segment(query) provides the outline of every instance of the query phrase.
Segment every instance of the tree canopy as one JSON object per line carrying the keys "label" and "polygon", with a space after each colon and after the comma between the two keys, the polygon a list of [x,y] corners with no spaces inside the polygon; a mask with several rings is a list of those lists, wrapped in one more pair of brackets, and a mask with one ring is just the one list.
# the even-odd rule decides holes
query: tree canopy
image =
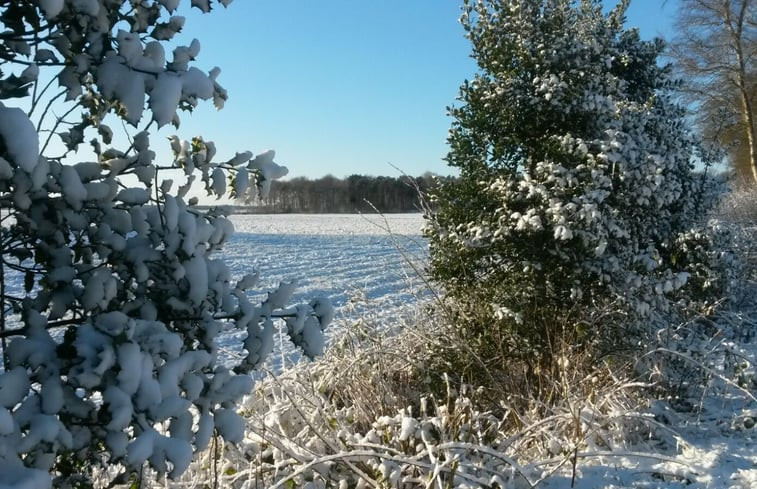
{"label": "tree canopy", "polygon": [[[222,206],[200,212],[186,193],[196,178],[210,195],[265,196],[272,180],[286,173],[270,151],[253,156],[248,150],[219,160],[214,144],[197,136],[188,141],[171,136],[172,160],[158,161],[151,145],[150,130],[170,124],[179,127],[179,114],[190,112],[203,99],[222,107],[228,96],[217,80],[220,70],[203,71],[193,65],[201,43],[180,44],[174,37],[185,24],[179,10],[191,2],[175,0],[0,1],[0,100],[0,275],[2,370],[0,374],[0,473],[5,484],[41,487],[86,486],[92,469],[101,464],[121,469],[120,482],[147,465],[174,478],[187,468],[194,451],[205,449],[213,436],[239,441],[243,423],[233,406],[253,385],[248,372],[261,364],[272,350],[275,319],[286,319],[286,331],[307,356],[318,354],[324,346],[323,330],[333,314],[325,298],[285,310],[295,283],[284,282],[261,302],[251,302],[246,292],[258,283],[257,271],[236,280],[216,254],[234,230]],[[218,338],[227,331],[242,333],[233,358],[221,358]],[[192,0],[191,7],[205,12],[231,1]],[[128,124],[128,139],[113,137],[112,124]],[[91,160],[77,158],[88,142],[94,154]]]}
{"label": "tree canopy", "polygon": [[460,88],[460,104],[449,109],[453,118],[447,162],[460,170],[460,179],[441,186],[433,197],[439,211],[430,214],[427,232],[431,242],[431,274],[445,289],[459,315],[462,330],[480,350],[480,357],[496,362],[524,361],[532,372],[552,368],[563,345],[595,345],[599,350],[618,349],[623,341],[638,338],[673,301],[696,284],[711,288],[713,282],[693,271],[703,259],[686,238],[708,206],[709,180],[694,173],[693,159],[698,143],[685,126],[685,111],[673,101],[670,68],[656,62],[664,46],[662,40],[642,41],[637,30],[623,28],[627,0],[605,15],[600,1],[495,0],[465,3],[462,20],[480,71]]}
{"label": "tree canopy", "polygon": [[688,96],[687,101],[692,104],[696,121],[705,138],[726,148],[732,167],[740,180],[754,184],[757,179],[757,4],[754,0],[682,0],[675,26],[676,32],[670,51],[685,82],[683,89]]}
{"label": "tree canopy", "polygon": [[402,176],[398,178],[381,176],[377,177],[354,174],[342,179],[329,175],[315,179],[311,179],[300,177],[283,181],[279,180],[272,182],[271,192],[267,197],[253,202],[252,211],[279,213],[331,213],[378,212],[385,213],[408,212],[418,212],[423,208],[422,195],[435,186],[442,179],[429,174],[419,177]]}

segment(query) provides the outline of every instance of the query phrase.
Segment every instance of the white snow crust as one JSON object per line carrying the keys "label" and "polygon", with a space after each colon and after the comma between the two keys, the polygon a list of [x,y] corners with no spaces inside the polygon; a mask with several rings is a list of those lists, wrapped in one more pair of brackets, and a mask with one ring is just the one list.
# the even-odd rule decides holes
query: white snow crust
{"label": "white snow crust", "polygon": [[2,139],[12,160],[21,168],[30,174],[33,171],[37,163],[39,156],[39,141],[37,132],[32,122],[21,109],[14,107],[7,107],[0,102],[0,139]]}
{"label": "white snow crust", "polygon": [[60,13],[63,8],[64,4],[64,0],[39,0],[40,6],[44,13],[47,19],[52,19]]}
{"label": "white snow crust", "polygon": [[236,232],[243,233],[304,235],[334,235],[355,236],[360,235],[385,236],[389,234],[404,235],[420,235],[424,222],[422,215],[417,213],[379,215],[375,214],[238,214],[231,216]]}

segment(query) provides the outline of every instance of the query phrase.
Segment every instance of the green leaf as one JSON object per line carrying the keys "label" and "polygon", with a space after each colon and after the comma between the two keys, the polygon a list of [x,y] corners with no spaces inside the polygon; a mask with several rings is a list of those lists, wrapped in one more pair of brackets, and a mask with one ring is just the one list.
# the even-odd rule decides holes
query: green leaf
{"label": "green leaf", "polygon": [[25,81],[12,74],[5,79],[0,81],[0,99],[20,98],[29,96],[29,90],[32,85],[30,81]]}
{"label": "green leaf", "polygon": [[33,256],[32,252],[25,248],[15,248],[10,251],[10,255],[17,259],[20,262],[30,258]]}
{"label": "green leaf", "polygon": [[24,281],[24,288],[27,293],[29,293],[32,289],[34,285],[35,279],[34,275],[31,271],[27,271],[25,274]]}

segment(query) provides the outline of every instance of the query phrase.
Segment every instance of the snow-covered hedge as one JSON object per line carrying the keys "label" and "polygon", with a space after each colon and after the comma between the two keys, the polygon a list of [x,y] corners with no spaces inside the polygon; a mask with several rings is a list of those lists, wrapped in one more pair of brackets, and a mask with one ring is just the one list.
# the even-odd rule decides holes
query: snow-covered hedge
{"label": "snow-covered hedge", "polygon": [[[323,331],[333,315],[329,302],[322,298],[292,309],[284,309],[296,284],[284,283],[258,305],[248,300],[247,291],[257,286],[257,272],[235,280],[223,262],[213,257],[234,230],[222,206],[201,212],[190,187],[196,178],[210,196],[248,198],[266,194],[271,181],[287,171],[273,161],[273,150],[254,156],[249,151],[219,160],[214,144],[197,136],[190,141],[171,136],[172,160],[159,162],[151,148],[150,129],[179,123],[179,113],[191,110],[201,100],[211,100],[220,109],[228,96],[217,80],[218,68],[205,72],[191,65],[201,48],[198,41],[176,46],[168,59],[164,47],[185,24],[178,12],[191,2],[176,0],[35,0],[0,4],[2,28],[0,54],[0,206],[1,210],[0,273],[2,368],[0,372],[0,474],[6,487],[47,487],[86,483],[88,467],[103,464],[122,468],[122,478],[146,464],[175,478],[187,468],[194,452],[205,449],[216,434],[231,442],[243,439],[244,424],[234,406],[253,386],[249,371],[259,366],[272,350],[275,319],[285,317],[292,340],[311,357],[323,349]],[[217,338],[228,330],[243,332],[236,361],[221,364]],[[127,138],[116,138],[108,124],[124,121],[135,128]],[[94,153],[90,161],[76,158],[86,139]],[[212,2],[193,0],[191,6],[208,13]]]}
{"label": "snow-covered hedge", "polygon": [[[430,214],[427,233],[431,240],[431,271],[457,305],[461,327],[468,332],[484,359],[497,355],[505,362],[517,358],[530,364],[531,373],[553,368],[566,345],[600,345],[604,352],[639,347],[639,342],[674,305],[709,301],[727,291],[728,279],[718,274],[728,268],[730,257],[719,248],[721,241],[702,220],[712,206],[714,185],[708,175],[695,172],[694,160],[708,157],[685,125],[684,110],[676,104],[669,69],[657,62],[664,45],[661,40],[642,41],[637,30],[622,27],[628,1],[606,14],[600,1],[491,0],[466,3],[462,19],[480,71],[460,88],[460,105],[451,109],[454,122],[450,132],[448,162],[460,170],[460,178],[442,187],[435,195],[435,212]],[[688,285],[696,280],[696,294]]]}

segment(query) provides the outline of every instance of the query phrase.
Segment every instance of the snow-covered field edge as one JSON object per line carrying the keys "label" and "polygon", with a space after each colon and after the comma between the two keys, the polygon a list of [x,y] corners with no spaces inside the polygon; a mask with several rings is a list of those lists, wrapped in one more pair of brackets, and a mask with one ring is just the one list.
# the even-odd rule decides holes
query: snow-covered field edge
{"label": "snow-covered field edge", "polygon": [[[197,457],[181,480],[164,480],[151,482],[166,487],[300,488],[547,488],[717,488],[744,489],[757,487],[757,455],[753,425],[757,416],[751,385],[744,386],[745,371],[734,376],[722,366],[707,367],[707,383],[695,409],[685,412],[664,400],[649,401],[650,384],[606,375],[570,380],[569,395],[546,415],[538,408],[530,412],[507,411],[507,406],[497,414],[476,410],[476,390],[457,391],[449,385],[446,396],[427,395],[412,403],[405,376],[411,376],[417,360],[433,348],[434,331],[414,327],[410,321],[422,319],[426,313],[417,309],[402,333],[389,337],[372,330],[369,320],[351,330],[344,341],[321,359],[263,379],[240,408],[247,424],[243,443],[218,445]],[[734,348],[734,324],[743,324],[744,316],[725,314],[719,318],[721,358],[736,354],[743,364],[755,365],[757,349],[751,341]],[[346,405],[339,401],[338,388],[361,389],[365,402]],[[370,410],[375,417],[365,423]],[[396,411],[380,414],[395,405]]]}
{"label": "snow-covered field edge", "polygon": [[[708,323],[708,337],[687,338],[689,349],[663,343],[645,357],[647,372],[675,363],[685,382],[696,385],[683,397],[662,395],[654,377],[633,378],[617,376],[614,369],[600,367],[589,376],[566,365],[561,388],[564,398],[545,412],[544,405],[525,410],[509,405],[506,394],[497,410],[482,410],[477,398],[482,393],[471,386],[456,386],[441,377],[418,379],[440,343],[453,341],[431,293],[421,303],[409,304],[392,315],[393,328],[386,328],[387,316],[366,304],[354,304],[357,314],[344,316],[343,333],[323,358],[264,377],[239,409],[246,421],[244,441],[236,444],[213,444],[212,449],[198,455],[181,480],[155,479],[144,473],[145,487],[322,488],[545,488],[715,488],[744,489],[757,487],[757,459],[755,379],[757,311],[752,303],[757,287],[746,280],[739,289],[742,297],[712,316],[691,319]],[[665,332],[684,337],[688,324],[673,325]]]}
{"label": "snow-covered field edge", "polygon": [[382,335],[368,319],[355,325],[324,358],[263,379],[240,409],[246,420],[246,436],[241,444],[219,446],[197,458],[181,481],[163,481],[167,487],[308,488],[534,488],[554,489],[571,487],[616,489],[625,487],[746,489],[757,487],[757,455],[755,433],[754,365],[757,361],[757,347],[743,332],[756,326],[757,314],[726,312],[718,316],[707,366],[692,357],[683,362],[705,384],[698,398],[687,398],[688,406],[650,397],[654,383],[615,377],[608,371],[580,379],[566,367],[564,399],[546,413],[538,405],[529,411],[508,408],[506,400],[496,414],[477,409],[477,390],[444,385],[444,379],[430,379],[444,395],[417,395],[412,379],[440,339],[422,306],[408,312],[404,330],[392,336]]}

